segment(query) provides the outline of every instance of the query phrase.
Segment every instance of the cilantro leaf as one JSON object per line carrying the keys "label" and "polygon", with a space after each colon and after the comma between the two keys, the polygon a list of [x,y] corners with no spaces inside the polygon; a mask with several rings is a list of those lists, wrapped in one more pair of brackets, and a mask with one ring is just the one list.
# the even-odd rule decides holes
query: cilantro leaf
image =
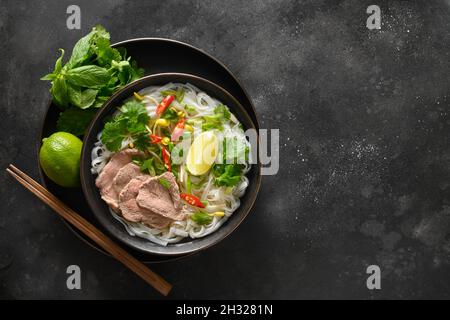
{"label": "cilantro leaf", "polygon": [[113,151],[119,151],[122,145],[122,142],[127,133],[126,122],[124,121],[112,121],[114,122],[109,122],[105,124],[101,137],[102,143],[106,146],[108,150]]}
{"label": "cilantro leaf", "polygon": [[243,166],[238,164],[215,164],[213,168],[213,173],[215,177],[215,184],[218,186],[233,186],[240,182],[243,170]]}
{"label": "cilantro leaf", "polygon": [[231,115],[230,111],[228,109],[225,105],[219,105],[215,107],[213,115],[206,115],[202,117],[202,130],[204,131],[213,130],[211,129],[223,130],[223,122],[230,119]]}
{"label": "cilantro leaf", "polygon": [[144,151],[145,150],[151,145],[151,140],[149,135],[147,132],[143,132],[138,135],[133,137],[134,139],[134,144],[137,149],[140,150]]}
{"label": "cilantro leaf", "polygon": [[77,136],[82,136],[90,123],[96,112],[97,111],[93,109],[83,110],[76,108],[70,108],[58,114],[59,116],[56,127],[58,131],[68,132],[73,134]]}
{"label": "cilantro leaf", "polygon": [[120,109],[121,113],[118,117],[127,121],[127,127],[128,131],[132,134],[134,133],[138,133],[142,132],[146,130],[145,125],[149,122],[150,118],[144,105],[140,102],[132,100],[124,104]]}
{"label": "cilantro leaf", "polygon": [[125,137],[132,137],[135,147],[139,150],[145,150],[151,146],[151,140],[147,131],[146,126],[150,118],[143,103],[133,100],[125,103],[120,109],[120,113],[113,119],[105,125],[102,136],[102,141],[110,151],[118,151],[120,148]]}

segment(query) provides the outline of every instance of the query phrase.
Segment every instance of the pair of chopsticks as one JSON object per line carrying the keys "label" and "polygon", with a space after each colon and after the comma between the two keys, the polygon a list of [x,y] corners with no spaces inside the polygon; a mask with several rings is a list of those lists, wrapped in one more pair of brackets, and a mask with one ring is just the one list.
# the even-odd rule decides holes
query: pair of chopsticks
{"label": "pair of chopsticks", "polygon": [[62,202],[46,189],[30,177],[14,166],[10,164],[6,171],[20,183],[71,224],[82,232],[118,260],[152,286],[163,295],[167,296],[170,291],[172,286],[157,274],[152,271],[139,261],[124,250],[103,233],[82,217]]}

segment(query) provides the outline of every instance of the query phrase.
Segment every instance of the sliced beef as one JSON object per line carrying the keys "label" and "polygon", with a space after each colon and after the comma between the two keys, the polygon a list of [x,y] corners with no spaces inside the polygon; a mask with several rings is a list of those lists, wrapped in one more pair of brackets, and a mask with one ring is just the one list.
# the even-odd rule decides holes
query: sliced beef
{"label": "sliced beef", "polygon": [[119,195],[122,189],[134,178],[138,176],[142,175],[142,173],[139,166],[131,162],[121,168],[117,173],[113,180],[113,184],[112,185],[117,195]]}
{"label": "sliced beef", "polygon": [[[181,210],[182,207],[180,198],[179,189],[173,174],[169,172],[167,172],[159,176],[148,179],[142,184],[136,199],[137,203],[140,207],[144,208],[171,220],[183,220],[187,217]],[[159,181],[164,178],[169,185],[168,188]]]}
{"label": "sliced beef", "polygon": [[133,179],[124,187],[120,193],[119,198],[119,207],[123,218],[129,221],[136,222],[144,223],[152,227],[161,229],[167,227],[172,221],[172,219],[167,218],[156,213],[150,210],[140,207],[137,203],[136,198],[143,184],[148,180],[155,179],[146,175],[142,175]]}
{"label": "sliced beef", "polygon": [[[131,162],[133,156],[139,156],[143,154],[135,149],[126,149],[114,155],[103,169],[99,175],[96,180],[96,186],[100,189],[100,193],[102,198],[114,211],[118,212],[119,208],[118,203],[118,189],[114,185],[114,180],[119,171],[125,166]],[[123,182],[119,180],[119,184],[126,185]],[[136,170],[134,168],[130,170]]]}

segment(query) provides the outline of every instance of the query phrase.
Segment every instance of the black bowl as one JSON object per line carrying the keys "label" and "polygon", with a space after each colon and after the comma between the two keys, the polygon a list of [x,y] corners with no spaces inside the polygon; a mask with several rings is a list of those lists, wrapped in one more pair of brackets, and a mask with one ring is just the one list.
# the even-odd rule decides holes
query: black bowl
{"label": "black bowl", "polygon": [[109,233],[119,240],[133,248],[147,253],[170,256],[187,254],[199,251],[218,243],[231,233],[243,221],[255,202],[261,181],[260,163],[253,164],[251,169],[247,174],[249,185],[245,194],[241,199],[241,205],[225,223],[213,233],[203,238],[189,240],[174,244],[169,244],[165,247],[139,237],[130,236],[122,225],[112,217],[106,204],[101,198],[98,189],[95,185],[95,177],[91,172],[91,151],[97,139],[98,134],[103,128],[105,118],[110,116],[128,99],[135,93],[149,86],[162,85],[170,82],[183,83],[190,83],[227,105],[243,126],[245,130],[251,128],[256,130],[256,126],[241,104],[229,93],[219,86],[205,79],[193,75],[178,73],[164,73],[144,77],[128,85],[111,97],[97,114],[88,129],[83,142],[80,173],[83,192],[92,212]]}

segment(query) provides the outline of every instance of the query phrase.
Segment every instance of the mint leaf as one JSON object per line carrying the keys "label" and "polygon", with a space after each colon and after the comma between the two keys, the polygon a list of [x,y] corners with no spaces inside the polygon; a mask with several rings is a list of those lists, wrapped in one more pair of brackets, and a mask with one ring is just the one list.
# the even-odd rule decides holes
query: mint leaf
{"label": "mint leaf", "polygon": [[72,84],[78,86],[96,89],[101,87],[106,84],[107,84],[110,79],[110,75],[107,69],[98,66],[92,65],[87,65],[68,70],[66,74],[67,81]]}
{"label": "mint leaf", "polygon": [[81,136],[84,135],[85,131],[96,113],[95,109],[82,110],[78,108],[70,108],[58,114],[59,116],[56,127],[58,131],[68,132],[73,134],[77,136]]}
{"label": "mint leaf", "polygon": [[58,74],[61,72],[62,68],[62,60],[64,56],[65,52],[63,49],[59,49],[61,52],[61,56],[56,60],[54,72],[53,73],[57,75]]}
{"label": "mint leaf", "polygon": [[40,80],[46,80],[51,81],[55,80],[57,76],[53,73],[50,73],[40,78]]}
{"label": "mint leaf", "polygon": [[74,47],[70,58],[66,65],[67,68],[70,69],[79,65],[86,60],[90,55],[90,46],[91,48],[90,42],[95,31],[91,31],[89,34],[83,37],[79,40],[77,42]]}
{"label": "mint leaf", "polygon": [[68,88],[68,92],[70,100],[70,101],[73,105],[78,107],[81,109],[85,109],[90,107],[95,101],[98,90],[90,89],[86,89],[82,91],[80,87],[70,86]]}
{"label": "mint leaf", "polygon": [[61,107],[64,107],[68,105],[69,98],[68,93],[67,84],[64,78],[65,77],[59,76],[53,82],[53,84],[51,90],[54,100],[57,105]]}
{"label": "mint leaf", "polygon": [[[93,28],[91,32],[77,41],[72,50],[71,56],[68,62],[63,66],[64,50],[61,49],[61,55],[56,61],[54,71],[42,77],[42,80],[52,81],[52,87],[50,90],[53,100],[58,106],[66,108],[72,106],[76,106],[80,108],[99,108],[115,92],[127,84],[143,76],[145,71],[137,66],[137,62],[126,56],[126,50],[123,48],[112,48],[110,44],[110,36],[103,26],[98,25]],[[94,96],[94,91],[85,89],[99,90]],[[115,67],[111,66],[115,63]]]}
{"label": "mint leaf", "polygon": [[66,69],[71,69],[80,65],[87,61],[91,57],[94,55],[94,47],[97,43],[102,41],[107,40],[109,46],[109,41],[110,37],[109,33],[108,33],[103,26],[97,25],[92,30],[90,33],[80,39],[75,45],[72,51],[71,57],[66,65]]}

